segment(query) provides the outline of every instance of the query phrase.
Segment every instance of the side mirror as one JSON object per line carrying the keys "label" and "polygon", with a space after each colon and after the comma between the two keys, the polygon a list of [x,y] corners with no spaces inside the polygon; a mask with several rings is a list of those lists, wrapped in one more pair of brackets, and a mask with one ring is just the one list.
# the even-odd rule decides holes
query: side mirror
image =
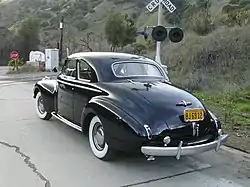
{"label": "side mirror", "polygon": [[58,69],[59,68],[55,67],[51,70],[56,73],[58,72]]}

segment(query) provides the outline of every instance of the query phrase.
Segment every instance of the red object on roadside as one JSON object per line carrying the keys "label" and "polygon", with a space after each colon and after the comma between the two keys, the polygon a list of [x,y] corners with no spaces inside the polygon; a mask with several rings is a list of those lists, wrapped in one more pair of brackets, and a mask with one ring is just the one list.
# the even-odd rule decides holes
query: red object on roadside
{"label": "red object on roadside", "polygon": [[18,52],[14,51],[13,50],[10,54],[10,58],[13,60],[15,60],[19,59],[19,55]]}

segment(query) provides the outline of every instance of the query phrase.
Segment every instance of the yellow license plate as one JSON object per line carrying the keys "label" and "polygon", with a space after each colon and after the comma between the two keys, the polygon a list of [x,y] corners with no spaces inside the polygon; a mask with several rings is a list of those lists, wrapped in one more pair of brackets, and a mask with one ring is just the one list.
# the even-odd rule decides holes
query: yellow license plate
{"label": "yellow license plate", "polygon": [[184,121],[187,122],[202,121],[204,118],[204,111],[201,109],[188,109],[184,110]]}

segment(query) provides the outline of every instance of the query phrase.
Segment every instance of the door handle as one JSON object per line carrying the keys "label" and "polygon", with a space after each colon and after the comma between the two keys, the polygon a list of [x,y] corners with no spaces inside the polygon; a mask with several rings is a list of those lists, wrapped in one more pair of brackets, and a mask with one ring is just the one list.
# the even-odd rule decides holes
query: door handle
{"label": "door handle", "polygon": [[65,85],[63,84],[59,84],[59,86],[63,89],[65,89]]}

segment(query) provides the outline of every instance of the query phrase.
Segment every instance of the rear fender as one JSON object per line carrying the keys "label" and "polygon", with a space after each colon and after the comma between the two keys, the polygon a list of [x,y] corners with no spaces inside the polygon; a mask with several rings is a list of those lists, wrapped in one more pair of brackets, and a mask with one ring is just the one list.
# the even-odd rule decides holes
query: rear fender
{"label": "rear fender", "polygon": [[[87,117],[94,114],[99,116],[101,118],[105,131],[105,138],[109,145],[110,146],[116,149],[122,148],[123,150],[125,145],[129,149],[133,149],[137,148],[141,145],[143,140],[146,135],[146,131],[143,126],[138,123],[135,119],[130,116],[123,110],[109,101],[101,98],[96,98],[91,100],[90,100],[86,107],[84,108],[82,113],[83,129],[86,129],[90,121]],[[88,121],[88,123],[84,122]]]}
{"label": "rear fender", "polygon": [[35,98],[38,92],[41,92],[42,98],[43,96],[44,106],[45,110],[49,113],[54,112],[52,111],[57,111],[57,94],[58,88],[57,81],[55,80],[45,80],[47,79],[39,81],[34,85],[33,92],[33,98]]}

